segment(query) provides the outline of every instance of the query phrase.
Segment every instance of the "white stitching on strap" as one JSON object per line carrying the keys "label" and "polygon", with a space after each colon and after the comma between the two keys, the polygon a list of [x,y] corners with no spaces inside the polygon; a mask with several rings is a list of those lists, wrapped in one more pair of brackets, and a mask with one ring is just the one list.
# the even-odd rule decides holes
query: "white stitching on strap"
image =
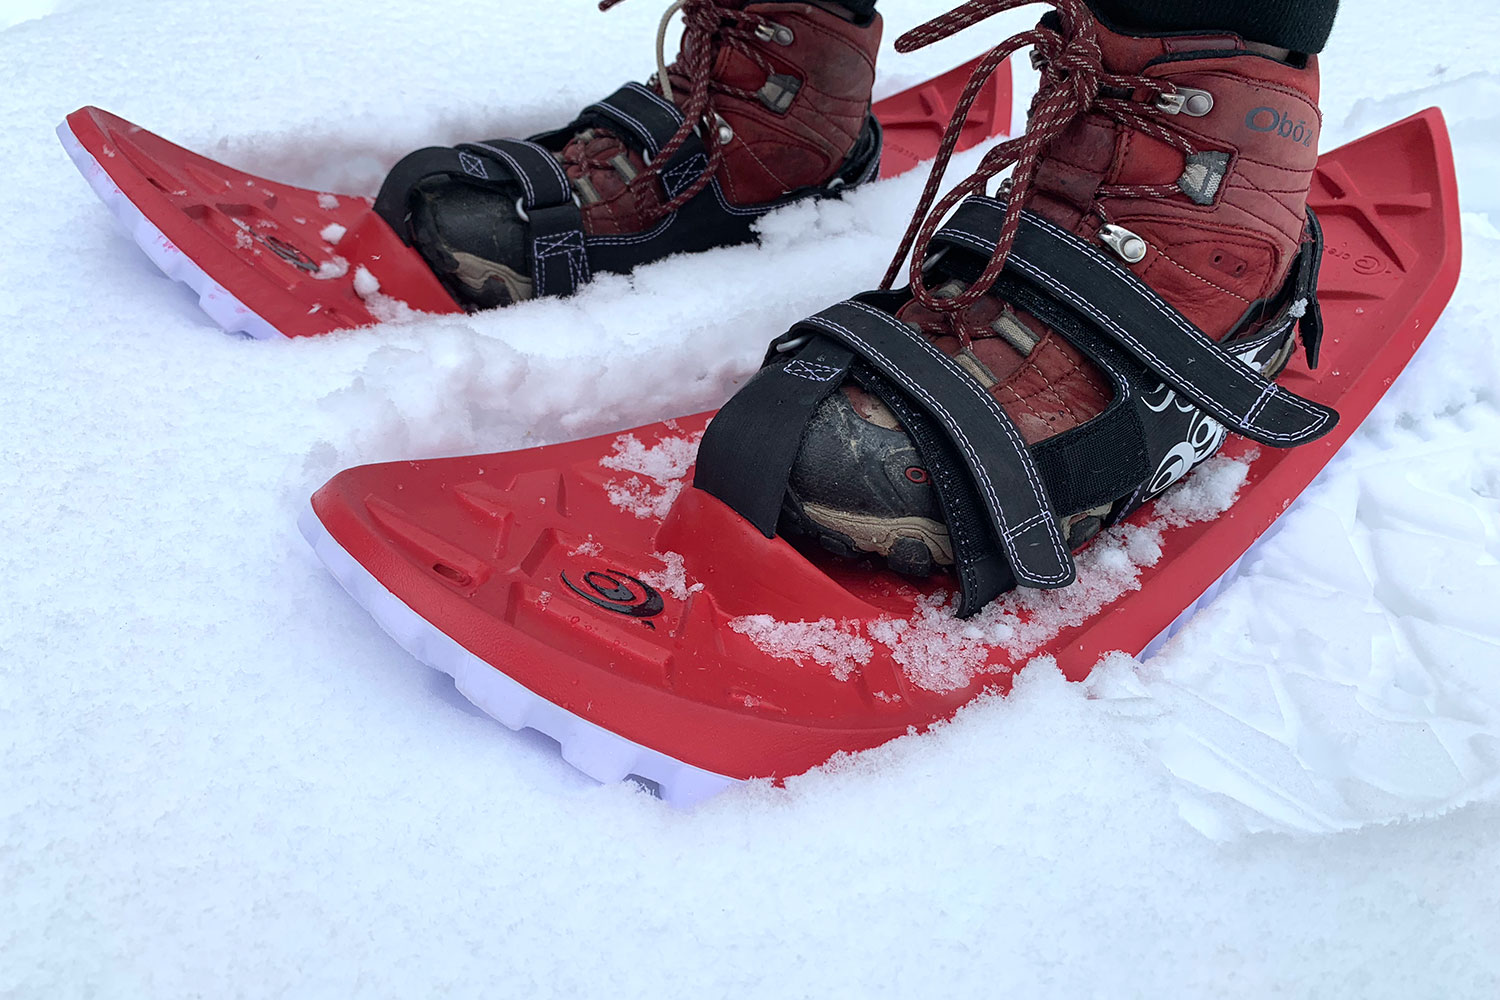
{"label": "white stitching on strap", "polygon": [[632,125],[637,131],[637,136],[646,146],[649,153],[654,159],[660,148],[648,127],[637,118],[625,110],[606,101],[602,101],[590,106],[605,109]]}
{"label": "white stitching on strap", "polygon": [[[1257,434],[1270,441],[1297,441],[1328,423],[1329,413],[1321,413],[1299,397],[1283,390],[1273,381],[1257,378],[1245,367],[1218,353],[1219,348],[1201,334],[1188,328],[1188,332],[1207,345],[1215,359],[1223,359],[1222,367],[1248,383],[1248,387],[1261,389],[1260,396],[1247,415],[1241,416],[1204,394],[1206,410],[1239,427],[1254,428]],[[1195,384],[1089,301],[1019,254],[1012,254],[1017,267],[1041,281],[1056,292],[1059,297],[1087,313],[1103,326],[1116,332],[1121,339],[1134,346],[1161,371],[1187,385]],[[1281,399],[1318,419],[1301,432],[1279,433],[1254,424],[1253,412],[1271,398]],[[978,249],[993,252],[995,242],[983,236],[949,225],[942,231],[948,235],[966,238]],[[1163,312],[1170,320],[1172,315]]]}
{"label": "white stitching on strap", "polygon": [[[1282,389],[1272,381],[1263,379],[1223,355],[1217,345],[1174,312],[1163,308],[1163,303],[1132,274],[1118,268],[1100,252],[1073,234],[1056,226],[1043,217],[1028,212],[1028,217],[1127,280],[1149,304],[1191,339],[1205,348],[1217,366],[1251,388],[1259,388],[1265,392],[1262,382],[1269,386],[1272,396],[1317,419],[1304,430],[1290,435],[1263,431],[1264,436],[1276,440],[1294,440],[1319,429],[1328,422],[1329,414],[1318,410],[1299,397]],[[1102,324],[1116,332],[1160,368],[1185,384],[1195,384],[1130,333],[1076,293],[1057,282],[1030,261],[1019,255],[1015,255],[1018,265],[1062,293],[1065,299],[1086,310]],[[980,235],[949,226],[946,231],[964,235],[993,250],[995,243]],[[1219,406],[1218,411],[1246,426],[1254,426],[1250,416],[1240,418],[1227,408]],[[988,197],[975,197],[973,201],[995,210],[1004,210],[1000,203]]]}
{"label": "white stitching on strap", "polygon": [[571,181],[551,151],[529,140],[510,140],[524,145],[534,150],[553,171],[560,184],[564,200],[571,194]]}
{"label": "white stitching on strap", "polygon": [[[924,388],[913,381],[896,364],[852,331],[820,314],[806,321],[839,331],[872,357],[879,358],[889,366],[891,372],[908,390],[940,412],[959,445],[968,457],[994,514],[1000,522],[1001,533],[1014,569],[1023,565],[1014,548],[1014,535],[1023,528],[1011,528],[988,473],[963,429],[942,404]],[[1034,496],[1040,501],[1043,514],[1047,512],[1046,494],[1025,447],[1008,416],[948,358],[923,339],[911,336],[911,331],[897,320],[862,303],[850,301],[842,304],[860,309],[899,329],[908,338],[958,375],[961,384],[970,389],[994,414],[1019,458]],[[1061,582],[1071,575],[1071,560],[1062,544],[1059,530],[1053,518],[1044,517],[1053,552],[1063,568],[1056,574],[1046,575],[1028,571],[1027,577],[1043,583]]]}
{"label": "white stitching on strap", "polygon": [[686,188],[688,183],[700,176],[708,167],[708,157],[702,153],[697,153],[682,163],[661,172],[662,181],[668,186],[669,197],[676,197],[677,193]]}
{"label": "white stitching on strap", "polygon": [[648,242],[661,236],[678,218],[675,212],[665,218],[650,230],[642,234],[626,235],[587,236],[588,245],[605,246],[628,246]]}
{"label": "white stitching on strap", "polygon": [[566,257],[575,290],[590,280],[591,270],[581,232],[573,231],[535,240],[534,256],[539,275],[538,284],[544,287],[547,261],[555,257]]}
{"label": "white stitching on strap", "polygon": [[641,94],[657,104],[675,119],[679,128],[684,119],[682,113],[675,105],[653,91],[637,82],[631,81],[625,85],[625,89],[630,89]]}
{"label": "white stitching on strap", "polygon": [[[471,144],[487,150],[505,159],[511,166],[520,179],[526,192],[530,207],[539,207],[536,193],[531,181],[518,160],[511,152],[501,147],[480,142]],[[566,174],[548,150],[538,145],[522,140],[506,140],[526,146],[536,153],[553,169],[555,177],[561,185],[563,198],[566,199],[571,186]]]}
{"label": "white stitching on strap", "polygon": [[476,145],[487,150],[504,159],[511,167],[523,186],[530,206],[535,208],[538,202],[532,182],[515,157],[508,151],[500,147],[492,146],[486,143],[473,143]]}

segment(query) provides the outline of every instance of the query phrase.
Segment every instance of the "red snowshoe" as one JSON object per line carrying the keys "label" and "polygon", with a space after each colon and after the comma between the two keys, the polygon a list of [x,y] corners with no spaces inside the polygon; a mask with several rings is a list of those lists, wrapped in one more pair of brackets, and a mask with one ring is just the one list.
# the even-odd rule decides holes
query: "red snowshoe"
{"label": "red snowshoe", "polygon": [[[302,189],[250,175],[195,154],[95,107],[75,111],[57,131],[74,162],[152,260],[169,276],[194,288],[205,311],[224,329],[257,337],[314,335],[421,312],[446,313],[498,305],[539,294],[566,294],[596,271],[625,271],[662,255],[750,240],[750,223],[772,209],[802,197],[826,196],[875,176],[894,176],[933,156],[972,64],[867,107],[880,21],[859,27],[806,3],[732,5],[693,0],[683,58],[662,77],[681,106],[662,96],[663,88],[630,84],[591,107],[566,128],[527,140],[499,140],[413,154],[394,169],[378,200]],[[959,144],[968,148],[1009,129],[1010,77],[1002,70],[982,93]],[[712,130],[692,126],[705,116],[716,123]]]}
{"label": "red snowshoe", "polygon": [[[512,728],[535,727],[558,739],[569,762],[602,781],[639,775],[672,801],[693,801],[737,779],[786,776],[943,720],[985,690],[1007,690],[1014,671],[1045,654],[1079,680],[1109,651],[1142,652],[1188,617],[1359,425],[1432,327],[1458,280],[1460,239],[1453,163],[1440,113],[1430,110],[1306,164],[1306,226],[1295,210],[1268,236],[1246,221],[1234,249],[1201,247],[1228,302],[1256,281],[1265,286],[1243,315],[1225,319],[1219,297],[1189,296],[1157,275],[1190,254],[1173,243],[1185,203],[1201,227],[1248,194],[1233,151],[1214,139],[1228,124],[1295,143],[1295,107],[1252,102],[1262,87],[1294,100],[1267,66],[1225,80],[1228,53],[1120,67],[1109,37],[1092,49],[1081,6],[1062,0],[1063,20],[1033,31],[1043,68],[1094,69],[1110,96],[1039,94],[1031,126],[1049,140],[1109,119],[1110,142],[1072,138],[1071,171],[1022,158],[1006,203],[979,196],[976,181],[914,228],[914,288],[873,293],[818,314],[777,341],[764,369],[709,427],[709,413],[579,442],[514,453],[361,467],[340,474],[316,494],[302,529],[337,579],[415,656],[451,674],[468,698]],[[928,518],[948,536],[953,574],[928,575],[943,546],[916,531],[928,563],[869,545],[902,573],[849,560],[859,538],[799,548],[773,533],[800,515],[787,492],[804,426],[845,382],[887,407],[917,457],[897,474],[939,493]],[[1069,380],[1077,421],[1057,429],[1045,407],[1027,424],[991,393],[1046,345],[1079,355],[1084,374]],[[1123,158],[1108,145],[1125,132],[1142,132],[1176,153]],[[1059,207],[1097,201],[1118,210],[1111,220],[1058,220]],[[1096,145],[1140,175],[1100,179],[1087,157]],[[1257,238],[1280,245],[1285,259],[1258,264]],[[991,168],[1025,150],[1007,143],[992,153]],[[1146,198],[1162,202],[1129,215],[1117,209]],[[1191,125],[1158,121],[1188,109]],[[1160,491],[1201,462],[1185,483]],[[1305,353],[1290,350],[1298,327]]]}

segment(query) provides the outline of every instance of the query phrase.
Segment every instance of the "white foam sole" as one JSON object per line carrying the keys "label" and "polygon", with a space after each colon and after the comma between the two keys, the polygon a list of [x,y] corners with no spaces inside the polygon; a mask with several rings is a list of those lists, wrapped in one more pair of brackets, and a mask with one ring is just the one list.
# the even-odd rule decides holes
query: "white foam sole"
{"label": "white foam sole", "polygon": [[114,183],[95,157],[85,149],[65,121],[56,128],[59,139],[75,165],[101,200],[145,254],[168,278],[186,285],[198,295],[199,305],[210,318],[227,332],[246,335],[258,339],[281,339],[284,335],[221,286],[160,232]]}
{"label": "white foam sole", "polygon": [[675,806],[691,806],[737,784],[738,780],[694,766],[626,739],[547,701],[484,661],[434,626],[388,590],[333,538],[309,506],[298,520],[301,532],[332,575],[395,641],[418,660],[452,677],[458,690],[473,704],[512,730],[534,729],[556,740],[567,763],[595,780],[609,784],[634,776],[653,783],[662,799]]}

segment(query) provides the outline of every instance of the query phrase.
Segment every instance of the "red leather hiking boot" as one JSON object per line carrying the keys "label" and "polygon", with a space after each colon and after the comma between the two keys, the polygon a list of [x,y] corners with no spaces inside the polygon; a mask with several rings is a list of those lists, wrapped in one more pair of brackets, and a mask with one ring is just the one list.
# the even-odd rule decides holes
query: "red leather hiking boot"
{"label": "red leather hiking boot", "polygon": [[597,271],[623,272],[667,255],[750,241],[754,219],[793,200],[829,194],[876,176],[881,132],[870,110],[881,19],[855,25],[839,7],[806,2],[759,3],[742,0],[687,0],[669,9],[663,23],[680,8],[686,23],[679,56],[669,67],[658,52],[659,71],[647,85],[628,84],[560,129],[524,140],[496,140],[414,153],[395,167],[375,207],[423,256],[459,303],[473,309],[500,306],[541,295],[568,295]]}
{"label": "red leather hiking boot", "polygon": [[[1320,247],[1316,223],[1305,209],[1320,125],[1316,60],[1287,63],[1252,50],[1235,35],[1131,36],[1108,30],[1077,0],[1057,0],[1040,25],[993,50],[986,66],[1029,44],[1042,78],[1025,135],[990,150],[978,172],[937,201],[943,154],[885,284],[888,290],[911,249],[910,289],[869,294],[808,321],[788,336],[719,433],[754,410],[758,437],[799,407],[809,410],[790,466],[779,520],[782,531],[813,536],[835,553],[882,555],[897,571],[926,575],[936,566],[958,566],[969,612],[980,594],[1014,585],[1060,586],[1073,579],[1069,551],[1174,482],[1220,447],[1228,427],[1273,445],[1299,444],[1330,429],[1337,416],[1270,383],[1289,358],[1298,324],[1314,358],[1320,326],[1314,292]],[[765,489],[742,484],[709,440],[698,481],[767,530]],[[913,49],[1026,0],[966,4],[903,37],[897,49]],[[777,387],[769,371],[826,374],[820,396]],[[999,201],[984,195],[988,182],[1014,164]],[[809,339],[829,356],[820,361],[804,358]]]}

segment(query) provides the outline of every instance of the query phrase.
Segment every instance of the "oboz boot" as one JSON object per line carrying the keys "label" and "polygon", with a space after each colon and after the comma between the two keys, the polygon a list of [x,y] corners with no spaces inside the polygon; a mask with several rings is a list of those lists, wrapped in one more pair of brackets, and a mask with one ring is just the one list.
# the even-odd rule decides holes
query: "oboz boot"
{"label": "oboz boot", "polygon": [[[748,242],[756,218],[798,199],[825,196],[874,178],[879,168],[882,133],[869,108],[882,25],[878,16],[859,24],[833,3],[680,0],[666,11],[658,46],[658,73],[645,85],[630,82],[559,129],[526,139],[500,139],[418,151],[397,164],[383,186],[375,209],[420,253],[456,300],[468,310],[497,307],[543,295],[567,296],[598,272],[623,272],[668,255]],[[678,59],[667,66],[659,43],[671,17],[680,10],[685,25]]]}
{"label": "oboz boot", "polygon": [[[769,533],[808,536],[843,556],[874,555],[909,575],[952,569],[962,586],[959,613],[967,616],[1015,585],[1056,589],[1076,578],[1071,552],[1214,455],[1229,430],[1276,448],[1304,444],[1333,429],[1338,415],[1275,384],[1300,332],[1310,365],[1315,367],[1322,324],[1315,292],[1322,237],[1306,200],[1317,157],[1318,71],[1314,58],[1277,59],[1228,34],[1131,35],[1103,26],[1080,0],[1049,0],[1056,11],[993,51],[980,65],[969,92],[1005,57],[1029,44],[1041,79],[1025,135],[990,149],[977,172],[938,200],[938,183],[967,106],[961,102],[923,197],[883,287],[812,316],[775,342],[764,368],[715,418],[702,445],[695,481]],[[910,51],[1028,0],[968,3],[902,37],[897,50]],[[909,251],[909,288],[891,290]],[[984,192],[1008,166],[1014,169],[995,198]]]}

